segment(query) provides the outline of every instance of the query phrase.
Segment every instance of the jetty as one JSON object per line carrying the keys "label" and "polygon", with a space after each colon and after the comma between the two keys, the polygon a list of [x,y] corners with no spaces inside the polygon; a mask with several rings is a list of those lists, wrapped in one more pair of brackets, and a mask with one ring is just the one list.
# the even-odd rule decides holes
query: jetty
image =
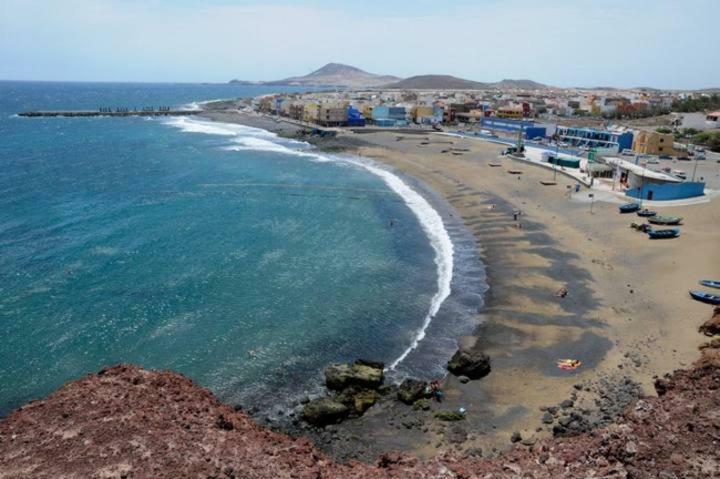
{"label": "jetty", "polygon": [[201,110],[189,110],[171,109],[168,107],[161,107],[128,108],[124,107],[112,108],[103,108],[95,110],[51,110],[31,111],[18,113],[18,116],[25,117],[117,117],[140,116],[189,116],[198,114],[202,112]]}

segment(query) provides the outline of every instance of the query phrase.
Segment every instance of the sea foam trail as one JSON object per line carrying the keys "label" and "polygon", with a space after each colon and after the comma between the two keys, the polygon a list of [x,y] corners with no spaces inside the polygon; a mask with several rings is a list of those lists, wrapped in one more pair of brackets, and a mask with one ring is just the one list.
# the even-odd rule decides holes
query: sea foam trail
{"label": "sea foam trail", "polygon": [[[186,132],[228,136],[233,136],[232,145],[225,147],[230,150],[243,150],[266,151],[304,157],[314,161],[326,162],[333,161],[346,162],[363,168],[382,179],[404,202],[417,218],[435,253],[435,262],[437,269],[437,292],[433,295],[429,309],[420,328],[414,336],[410,344],[397,359],[393,361],[387,369],[394,370],[418,345],[425,337],[428,328],[443,303],[451,293],[451,285],[453,274],[453,264],[454,248],[449,234],[440,215],[425,198],[414,190],[398,176],[387,170],[367,162],[348,158],[335,158],[300,149],[293,149],[272,140],[280,140],[276,134],[262,129],[242,125],[191,119],[181,117],[167,120],[165,122]],[[307,147],[308,143],[282,139],[288,144]]]}

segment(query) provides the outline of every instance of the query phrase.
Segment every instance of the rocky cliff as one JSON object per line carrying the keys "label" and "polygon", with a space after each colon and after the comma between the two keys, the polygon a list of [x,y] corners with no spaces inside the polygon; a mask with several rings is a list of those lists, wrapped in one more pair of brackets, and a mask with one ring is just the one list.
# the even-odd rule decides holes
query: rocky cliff
{"label": "rocky cliff", "polygon": [[642,398],[611,426],[571,438],[549,438],[528,447],[520,445],[502,456],[486,459],[445,455],[426,462],[407,454],[387,453],[372,465],[355,462],[340,464],[330,460],[305,439],[295,439],[257,426],[247,415],[219,402],[211,393],[178,374],[166,371],[150,371],[127,365],[116,366],[65,385],[47,398],[27,404],[0,422],[0,478],[55,477],[114,477],[317,478],[375,478],[630,477],[645,478],[716,477],[720,476],[720,343],[717,339],[704,346],[701,359],[692,370],[680,371],[657,381],[658,397]]}

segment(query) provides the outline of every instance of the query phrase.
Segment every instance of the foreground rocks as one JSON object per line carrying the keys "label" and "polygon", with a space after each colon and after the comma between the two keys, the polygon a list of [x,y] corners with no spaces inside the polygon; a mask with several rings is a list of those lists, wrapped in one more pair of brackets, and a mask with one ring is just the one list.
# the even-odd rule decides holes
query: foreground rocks
{"label": "foreground rocks", "polygon": [[[257,426],[247,415],[219,402],[211,393],[176,373],[150,371],[123,364],[67,384],[44,400],[29,403],[0,422],[0,478],[48,477],[93,477],[340,478],[493,478],[516,477],[551,478],[567,477],[652,478],[718,477],[720,466],[720,368],[701,360],[693,370],[681,371],[657,381],[658,397],[644,398],[631,405],[615,424],[574,438],[549,438],[535,442],[522,440],[511,452],[493,459],[474,458],[483,451],[462,458],[449,453],[424,462],[408,454],[386,453],[371,465],[352,461],[343,465],[330,460],[306,439],[294,439]],[[720,342],[710,342],[703,350],[703,355],[718,351]],[[457,428],[458,441],[464,430]]]}
{"label": "foreground rocks", "polygon": [[463,349],[459,349],[452,357],[448,363],[447,368],[451,373],[457,376],[464,376],[470,379],[479,379],[489,374],[491,370],[490,358],[485,354],[479,351],[475,351]]}
{"label": "foreground rocks", "polygon": [[311,400],[304,406],[302,416],[305,421],[311,425],[321,427],[331,424],[338,423],[349,417],[358,417],[375,404],[381,395],[376,391],[383,385],[384,375],[384,363],[359,359],[352,364],[335,364],[328,366],[325,370],[326,387],[334,394]]}

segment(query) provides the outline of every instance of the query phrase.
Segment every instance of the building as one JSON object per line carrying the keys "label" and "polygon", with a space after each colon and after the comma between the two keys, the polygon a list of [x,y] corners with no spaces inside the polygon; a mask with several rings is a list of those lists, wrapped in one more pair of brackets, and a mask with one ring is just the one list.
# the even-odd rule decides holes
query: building
{"label": "building", "polygon": [[427,105],[416,105],[411,110],[411,115],[412,121],[418,124],[432,122],[434,115],[434,110],[433,106]]}
{"label": "building", "polygon": [[625,190],[626,196],[639,199],[654,201],[667,201],[695,197],[704,195],[705,182],[684,182],[678,178],[648,169],[643,166],[615,157],[606,157],[605,162],[615,170],[615,177],[619,187]]}
{"label": "building", "polygon": [[403,126],[408,124],[406,111],[405,107],[387,106],[381,105],[379,106],[375,106],[372,111],[372,116],[373,122],[379,126]]}
{"label": "building", "polygon": [[557,126],[556,134],[560,141],[565,142],[576,147],[585,147],[605,150],[606,152],[617,153],[625,149],[631,149],[633,145],[633,133],[629,131],[609,130],[598,130],[591,128],[581,128],[562,126]]}
{"label": "building", "polygon": [[337,105],[322,105],[319,107],[318,120],[318,124],[325,126],[343,126],[348,124],[348,106],[339,104]]}
{"label": "building", "polygon": [[483,117],[480,122],[483,128],[487,129],[493,132],[496,130],[517,134],[522,129],[525,139],[533,139],[545,137],[547,132],[546,128],[542,126],[538,126],[535,122],[528,120],[501,119],[496,117]]}
{"label": "building", "polygon": [[303,116],[303,120],[307,122],[317,123],[319,118],[319,111],[320,107],[318,103],[312,102],[307,102],[304,106]]}
{"label": "building", "polygon": [[499,107],[497,110],[496,115],[498,118],[509,119],[522,119],[525,115],[525,111],[522,105],[518,105],[516,106],[509,106]]}
{"label": "building", "polygon": [[635,132],[634,136],[632,150],[637,153],[653,155],[676,155],[677,153],[674,149],[673,145],[674,141],[674,137],[672,134],[660,133],[656,131],[648,131],[642,130]]}
{"label": "building", "polygon": [[706,124],[711,128],[720,128],[720,111],[716,111],[718,112],[712,112],[707,114],[706,119]]}
{"label": "building", "polygon": [[347,122],[348,126],[353,127],[360,127],[365,126],[366,122],[365,118],[360,110],[353,106],[349,106],[347,110],[348,119]]}

